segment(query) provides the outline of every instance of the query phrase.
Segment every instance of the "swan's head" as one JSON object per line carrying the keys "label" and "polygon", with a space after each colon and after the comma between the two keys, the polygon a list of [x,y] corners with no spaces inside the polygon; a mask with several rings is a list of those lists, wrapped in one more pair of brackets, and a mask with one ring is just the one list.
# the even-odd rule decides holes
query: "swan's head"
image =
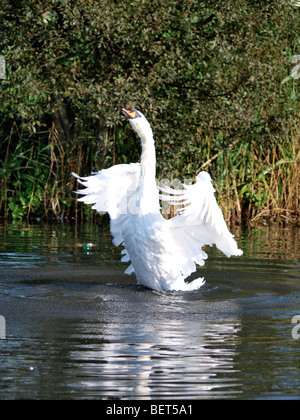
{"label": "swan's head", "polygon": [[128,110],[121,108],[121,110],[122,114],[126,116],[128,119],[132,127],[137,133],[140,136],[142,140],[147,137],[150,136],[152,137],[152,131],[151,127],[149,123],[143,114],[135,109],[132,108]]}

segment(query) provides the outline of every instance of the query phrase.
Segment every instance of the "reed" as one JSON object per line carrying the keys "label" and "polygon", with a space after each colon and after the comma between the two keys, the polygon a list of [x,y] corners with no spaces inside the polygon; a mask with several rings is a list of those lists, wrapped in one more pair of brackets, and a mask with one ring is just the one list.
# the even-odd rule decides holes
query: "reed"
{"label": "reed", "polygon": [[16,2],[4,1],[0,11],[3,35],[0,39],[0,53],[6,67],[0,82],[0,216],[8,218],[82,219],[97,217],[87,206],[78,205],[72,191],[77,188],[70,174],[73,170],[83,175],[115,164],[138,161],[141,149],[131,129],[118,115],[119,106],[138,107],[154,125],[157,150],[158,176],[164,178],[193,179],[200,169],[207,169],[212,175],[218,199],[228,221],[240,223],[246,220],[252,223],[261,222],[295,223],[299,216],[299,119],[299,70],[298,66],[300,21],[297,10],[288,2],[254,2],[253,8],[246,1],[216,2],[197,2],[189,0],[168,3],[168,7],[156,7],[155,2],[142,2],[143,11],[128,2],[95,1],[87,2],[47,2],[47,12],[41,0]]}
{"label": "reed", "polygon": [[1,179],[0,188],[0,215],[5,218],[24,219],[36,218],[41,219],[59,219],[72,208],[70,177],[70,171],[78,168],[74,161],[76,155],[76,162],[81,162],[79,151],[77,145],[67,151],[61,142],[54,125],[50,131],[42,131],[32,136],[22,129],[14,121],[8,136],[1,141],[0,175]]}
{"label": "reed", "polygon": [[215,186],[218,193],[219,202],[224,212],[226,219],[234,223],[241,223],[245,221],[249,223],[262,223],[299,224],[299,189],[300,167],[299,130],[295,125],[289,135],[281,139],[275,138],[272,144],[265,150],[249,143],[236,144],[233,150],[228,153],[219,153],[211,169],[215,174],[216,181]]}
{"label": "reed", "polygon": [[[175,159],[173,163],[173,176],[182,180],[193,177],[201,170],[207,170],[212,176],[218,201],[227,221],[231,224],[252,223],[262,223],[299,224],[299,190],[300,166],[299,129],[296,122],[284,138],[274,138],[265,150],[258,143],[236,140],[226,148],[217,150],[209,138],[198,147],[193,160],[181,162],[182,172],[178,173],[178,163]],[[82,142],[79,136],[66,143],[62,142],[54,125],[47,131],[42,131],[31,136],[14,122],[10,131],[1,143],[1,156],[0,213],[2,217],[28,220],[36,218],[48,220],[73,219],[77,221],[88,219],[93,222],[100,217],[88,207],[78,203],[72,191],[77,190],[76,180],[70,175],[72,171],[86,175],[93,169],[101,169],[93,159],[97,154],[97,144]],[[117,156],[115,150],[122,149],[122,145],[116,142],[116,138],[123,138],[121,134],[112,129],[107,140],[109,144],[116,144],[106,166],[116,163],[123,163],[127,158],[122,155]],[[178,159],[183,159],[179,152]],[[199,161],[204,163],[197,167]],[[159,176],[164,177],[161,170]]]}

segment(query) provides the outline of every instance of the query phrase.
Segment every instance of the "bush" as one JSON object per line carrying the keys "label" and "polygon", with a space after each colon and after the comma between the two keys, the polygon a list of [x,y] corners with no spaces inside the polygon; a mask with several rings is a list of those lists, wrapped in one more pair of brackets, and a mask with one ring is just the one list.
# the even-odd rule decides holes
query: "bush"
{"label": "bush", "polygon": [[44,3],[36,1],[4,1],[0,13],[1,30],[0,53],[7,60],[6,78],[1,81],[0,123],[2,172],[0,213],[8,217],[57,217],[78,215],[78,209],[71,192],[76,187],[70,171],[85,174],[113,164],[139,160],[140,146],[128,123],[118,115],[120,106],[141,108],[153,126],[157,147],[158,177],[192,178],[202,167],[210,171],[215,182],[221,206],[230,219],[254,218],[264,210],[277,214],[280,209],[298,212],[298,191],[292,175],[299,166],[299,84],[292,59],[299,51],[299,9],[287,1],[232,0],[224,2],[193,0],[136,1],[54,0]]}

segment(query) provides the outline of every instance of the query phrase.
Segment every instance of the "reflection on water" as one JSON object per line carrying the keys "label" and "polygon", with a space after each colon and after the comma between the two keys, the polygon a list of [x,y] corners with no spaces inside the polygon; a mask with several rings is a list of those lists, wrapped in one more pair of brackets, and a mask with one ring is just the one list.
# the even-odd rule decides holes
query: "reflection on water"
{"label": "reflection on water", "polygon": [[[230,394],[234,393],[238,384],[233,374],[234,370],[233,361],[236,352],[237,336],[239,329],[239,323],[237,319],[231,319],[227,322],[213,322],[199,314],[195,314],[187,309],[184,314],[177,314],[177,310],[188,303],[185,297],[179,296],[174,296],[166,302],[164,297],[157,295],[149,298],[148,293],[142,293],[138,298],[134,305],[145,310],[141,313],[125,314],[122,309],[118,314],[117,309],[112,322],[101,322],[101,335],[107,341],[97,346],[88,344],[75,349],[71,354],[72,361],[77,361],[81,377],[86,379],[80,384],[88,387],[94,396],[101,395],[125,397],[158,398],[167,397],[180,398],[186,395],[190,397],[199,397],[213,390],[215,395],[226,395],[226,388],[230,385]],[[119,294],[118,307],[128,307],[128,303],[123,301]],[[220,382],[219,376],[227,376],[225,382]]]}
{"label": "reflection on water", "polygon": [[81,398],[162,399],[237,398],[300,398],[300,341],[292,338],[291,318],[300,313],[299,272],[299,229],[258,228],[236,232],[236,236],[244,251],[244,257],[228,259],[215,249],[208,249],[209,259],[200,274],[205,276],[207,281],[201,290],[196,292],[155,292],[136,285],[134,276],[123,275],[125,266],[119,262],[120,250],[113,247],[107,226],[82,226],[9,224],[0,226],[0,314],[6,318],[6,340],[0,340],[0,398],[15,398],[76,399]]}

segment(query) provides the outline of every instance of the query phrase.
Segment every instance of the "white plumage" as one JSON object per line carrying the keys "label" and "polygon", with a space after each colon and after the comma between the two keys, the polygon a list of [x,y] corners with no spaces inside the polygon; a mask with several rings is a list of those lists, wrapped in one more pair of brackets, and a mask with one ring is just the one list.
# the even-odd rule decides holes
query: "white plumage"
{"label": "white plumage", "polygon": [[[77,192],[83,195],[79,200],[87,204],[93,204],[92,208],[99,212],[108,212],[111,220],[111,230],[114,245],[119,246],[121,243],[124,247],[122,262],[132,262],[124,273],[128,274],[135,273],[138,283],[159,291],[179,290],[184,291],[196,290],[204,284],[204,278],[199,278],[189,283],[184,281],[196,268],[196,264],[203,265],[208,255],[202,250],[202,246],[215,244],[227,257],[242,255],[242,251],[238,248],[233,235],[229,232],[220,209],[215,198],[210,176],[206,171],[200,172],[196,178],[196,183],[192,185],[183,185],[183,190],[176,190],[166,187],[157,187],[155,177],[156,160],[155,155],[155,148],[152,130],[149,123],[140,111],[122,109],[122,113],[128,118],[133,128],[140,137],[142,144],[141,163],[122,164],[114,166],[108,169],[104,169],[90,176],[83,177],[73,174],[85,188]],[[166,220],[160,212],[159,199],[178,206],[178,214],[173,218]]]}

